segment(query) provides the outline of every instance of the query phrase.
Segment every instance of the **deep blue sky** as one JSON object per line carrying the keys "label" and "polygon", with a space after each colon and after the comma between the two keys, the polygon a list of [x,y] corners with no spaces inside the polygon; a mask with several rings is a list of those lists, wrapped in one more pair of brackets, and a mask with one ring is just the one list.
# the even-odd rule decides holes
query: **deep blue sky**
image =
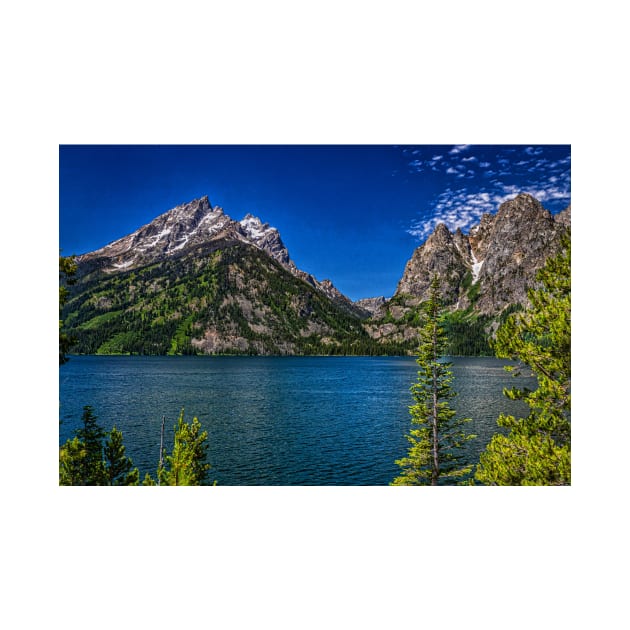
{"label": "deep blue sky", "polygon": [[495,213],[500,203],[523,191],[534,195],[554,214],[570,204],[570,145],[459,145],[245,146],[165,146],[61,145],[60,150],[60,247],[64,255],[86,253],[128,234],[174,206],[205,195],[236,221],[251,212],[278,229],[296,265],[320,279],[328,278],[351,299],[381,295],[391,296],[415,247],[423,242],[440,220],[465,232],[486,212]]}

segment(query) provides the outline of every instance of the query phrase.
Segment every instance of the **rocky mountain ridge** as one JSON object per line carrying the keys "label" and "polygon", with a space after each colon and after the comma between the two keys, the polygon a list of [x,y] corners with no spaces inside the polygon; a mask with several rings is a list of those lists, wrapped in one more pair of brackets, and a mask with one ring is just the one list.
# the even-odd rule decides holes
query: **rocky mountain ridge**
{"label": "rocky mountain ridge", "polygon": [[559,238],[570,225],[570,206],[554,218],[532,195],[521,193],[513,199],[502,203],[495,215],[483,214],[480,221],[466,236],[459,228],[452,234],[442,222],[437,226],[426,242],[415,250],[405,269],[394,296],[410,296],[425,300],[431,279],[435,273],[441,279],[443,302],[454,309],[462,310],[474,305],[474,310],[483,315],[497,315],[506,307],[514,304],[527,305],[527,287],[533,284],[536,272],[544,265],[545,260],[557,250]]}
{"label": "rocky mountain ridge", "polygon": [[488,340],[507,311],[527,306],[526,293],[546,259],[559,249],[561,237],[570,226],[570,207],[554,217],[532,196],[523,193],[501,205],[496,214],[484,214],[467,235],[458,229],[453,234],[443,223],[412,253],[392,298],[369,298],[353,303],[328,280],[320,281],[295,266],[277,230],[249,213],[240,221],[233,221],[220,207],[212,207],[207,196],[177,206],[137,230],[94,252],[78,257],[79,279],[62,317],[80,341],[78,352],[163,354],[174,353],[337,354],[412,353],[417,344],[421,306],[434,273],[440,278],[443,301],[449,312],[447,323],[452,353],[490,354]]}
{"label": "rocky mountain ridge", "polygon": [[342,309],[355,316],[364,318],[369,316],[368,312],[355,304],[345,296],[327,279],[320,281],[311,274],[299,269],[291,259],[277,229],[249,213],[240,221],[235,221],[218,206],[213,206],[205,196],[177,206],[160,215],[134,232],[92,252],[77,257],[77,261],[85,274],[95,269],[105,273],[128,271],[175,256],[180,256],[203,244],[222,241],[240,241],[262,250],[294,276],[303,280],[337,304]]}
{"label": "rocky mountain ridge", "polygon": [[497,214],[483,214],[479,223],[465,235],[459,228],[452,234],[444,223],[439,224],[425,242],[414,251],[406,266],[393,297],[378,306],[373,312],[371,321],[366,324],[369,332],[374,338],[400,341],[409,340],[415,333],[415,327],[409,324],[410,316],[427,297],[431,280],[434,275],[439,277],[443,303],[450,311],[465,314],[469,319],[483,317],[489,323],[488,334],[496,327],[497,319],[507,308],[527,307],[527,289],[534,284],[536,274],[548,258],[559,250],[561,236],[570,228],[571,210],[570,206],[554,217],[531,195],[522,193],[500,205]]}
{"label": "rocky mountain ridge", "polygon": [[[240,240],[225,238],[205,242],[176,256],[168,256],[148,265],[111,273],[98,272],[85,274],[71,287],[70,296],[62,315],[69,334],[77,339],[76,352],[90,354],[332,354],[359,354],[382,353],[363,328],[359,318],[344,311],[321,292],[294,275],[263,250]],[[381,351],[397,354],[405,349],[394,347]]]}

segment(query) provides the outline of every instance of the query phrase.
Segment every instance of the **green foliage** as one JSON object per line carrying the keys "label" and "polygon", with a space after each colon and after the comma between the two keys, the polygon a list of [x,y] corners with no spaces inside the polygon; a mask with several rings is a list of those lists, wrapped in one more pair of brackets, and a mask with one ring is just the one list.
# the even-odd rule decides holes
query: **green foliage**
{"label": "green foliage", "polygon": [[190,424],[184,422],[184,413],[182,409],[175,429],[174,442],[172,453],[165,456],[165,465],[158,469],[158,477],[160,485],[174,486],[197,485],[202,485],[206,479],[210,466],[207,462],[207,431],[201,431],[201,425],[195,416]]}
{"label": "green foliage", "polygon": [[480,292],[481,286],[478,282],[476,283],[471,285],[467,292],[467,295],[471,303],[474,303],[478,299]]}
{"label": "green foliage", "polygon": [[[82,417],[83,424],[82,428],[78,429],[74,438],[66,442],[59,450],[59,485],[138,485],[138,470],[133,468],[131,460],[125,456],[125,450],[122,433],[114,427],[108,435],[97,422],[97,418],[94,414],[91,406],[85,406]],[[107,441],[103,445],[103,439],[107,437]]]}
{"label": "green foliage", "polygon": [[[566,485],[570,483],[571,467],[570,447],[565,444],[559,444],[547,432],[532,433],[527,429],[523,431],[513,429],[508,435],[496,434],[480,458],[480,463],[475,476],[477,480],[487,485]],[[515,419],[502,416],[499,422],[500,426],[508,427]]]}
{"label": "green foliage", "polygon": [[139,481],[139,472],[137,468],[134,468],[131,459],[125,455],[125,447],[123,443],[123,434],[114,426],[109,435],[104,448],[106,477],[109,485],[116,486],[125,486],[138,485]]}
{"label": "green foliage", "polygon": [[70,485],[86,485],[84,475],[84,471],[86,467],[86,461],[87,454],[85,444],[76,437],[67,441],[59,450],[59,485],[67,486]]}
{"label": "green foliage", "polygon": [[359,318],[328,299],[306,282],[293,276],[263,252],[243,244],[231,244],[213,252],[214,243],[180,257],[175,257],[131,271],[110,275],[94,270],[86,270],[81,282],[75,286],[64,310],[65,320],[77,341],[76,352],[90,354],[141,354],[154,355],[203,353],[192,341],[203,338],[205,330],[214,330],[220,338],[241,341],[218,351],[223,354],[358,354],[371,355],[404,354],[412,348],[407,344],[381,344],[367,334]]}
{"label": "green foliage", "polygon": [[144,479],[143,480],[142,485],[145,486],[155,486],[157,485],[155,480],[151,477],[149,473],[147,472]]}
{"label": "green foliage", "polygon": [[417,361],[419,367],[417,380],[410,389],[416,403],[410,407],[412,428],[407,436],[410,446],[407,456],[396,461],[402,472],[393,480],[392,485],[436,485],[464,479],[470,474],[472,468],[461,464],[462,449],[467,441],[476,436],[465,433],[464,426],[471,418],[455,419],[455,413],[449,403],[456,395],[452,387],[451,364],[441,358],[447,343],[446,335],[441,323],[441,308],[438,279],[435,275],[431,283],[429,300],[424,304],[425,320],[420,332],[420,343]]}
{"label": "green foliage", "polygon": [[104,485],[106,476],[103,458],[103,439],[106,435],[105,431],[97,422],[97,418],[94,414],[91,406],[85,406],[82,417],[83,427],[76,431],[76,437],[83,443],[85,450],[85,457],[83,458],[82,481],[81,485]]}
{"label": "green foliage", "polygon": [[[79,328],[83,330],[97,329],[104,324],[109,321],[116,318],[120,315],[122,311],[110,311],[96,316],[90,320],[81,324]],[[76,316],[76,312],[72,314]]]}
{"label": "green foliage", "polygon": [[461,285],[463,289],[468,290],[472,285],[472,272],[469,270],[467,270],[464,275],[461,281]]}
{"label": "green foliage", "polygon": [[59,309],[60,313],[59,326],[59,365],[67,362],[67,354],[76,341],[73,337],[69,336],[63,329],[63,321],[61,318],[61,312],[68,299],[69,292],[67,287],[75,283],[75,275],[77,271],[77,265],[74,257],[65,257],[59,256],[59,277],[60,281],[59,292]]}
{"label": "green foliage", "polygon": [[536,377],[538,386],[534,391],[514,388],[504,391],[509,398],[524,401],[531,408],[528,417],[518,419],[513,416],[501,415],[497,423],[509,431],[506,435],[495,435],[481,457],[475,476],[478,481],[490,485],[570,485],[570,444],[571,322],[570,233],[563,240],[563,250],[556,256],[548,260],[537,276],[538,285],[527,293],[531,306],[527,311],[511,313],[497,332],[495,347],[497,356],[516,360],[530,367]]}
{"label": "green foliage", "polygon": [[[59,485],[100,485],[123,486],[139,485],[139,472],[125,452],[122,433],[114,426],[108,434],[99,424],[91,406],[85,406],[82,417],[83,427],[77,430],[74,438],[66,442],[59,450]],[[183,409],[175,427],[174,443],[171,455],[164,453],[164,464],[158,467],[157,482],[147,473],[141,485],[204,485],[210,466],[207,462],[207,431],[201,431],[201,425],[196,417],[189,423],[184,422]]]}
{"label": "green foliage", "polygon": [[74,256],[68,257],[59,256],[59,274],[60,278],[59,297],[59,303],[61,308],[66,302],[68,297],[68,291],[67,286],[75,283],[76,281],[75,275],[77,271],[77,264]]}
{"label": "green foliage", "polygon": [[134,347],[135,344],[141,341],[141,338],[139,334],[133,331],[122,331],[117,333],[103,343],[96,352],[96,354],[112,355],[127,354],[131,354],[130,348]]}
{"label": "green foliage", "polygon": [[[456,310],[442,313],[441,323],[446,333],[445,355],[456,356],[492,356],[493,352],[489,342],[489,333],[492,323],[492,317],[476,314],[471,307],[465,310]],[[414,306],[411,296],[399,295],[391,299],[383,316],[379,319],[369,322],[377,325],[394,324],[400,327],[401,332],[406,328],[418,328],[422,325],[426,302]],[[417,345],[417,341],[411,340],[398,344],[400,354],[409,354]],[[396,319],[392,312],[392,306],[402,307],[402,313]],[[469,281],[472,276],[468,273]]]}
{"label": "green foliage", "polygon": [[492,352],[487,331],[492,321],[490,317],[480,316],[469,310],[463,311],[454,311],[444,314],[442,324],[445,330],[447,341],[445,347],[445,354],[453,356],[492,356]]}

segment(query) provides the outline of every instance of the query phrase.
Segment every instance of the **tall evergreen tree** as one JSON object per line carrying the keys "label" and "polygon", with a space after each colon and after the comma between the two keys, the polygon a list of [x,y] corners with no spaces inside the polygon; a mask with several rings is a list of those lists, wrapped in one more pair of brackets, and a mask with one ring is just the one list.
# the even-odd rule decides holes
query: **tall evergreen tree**
{"label": "tall evergreen tree", "polygon": [[123,434],[114,426],[109,434],[104,448],[106,477],[108,485],[117,486],[123,486],[138,485],[139,481],[139,473],[138,469],[133,467],[132,460],[125,455],[125,447],[123,443]]}
{"label": "tall evergreen tree", "polygon": [[569,485],[570,481],[571,329],[571,279],[570,272],[571,254],[570,231],[562,242],[563,249],[558,255],[549,259],[537,276],[538,286],[527,293],[531,306],[527,311],[512,314],[497,332],[495,350],[498,357],[516,360],[530,367],[537,379],[538,387],[534,390],[512,388],[504,392],[510,399],[523,400],[531,409],[526,419],[503,414],[498,419],[498,425],[508,430],[507,435],[495,434],[482,455],[475,476],[478,481],[490,485]]}
{"label": "tall evergreen tree", "polygon": [[[179,486],[186,485],[202,485],[206,478],[210,466],[207,462],[207,431],[201,431],[201,426],[198,419],[194,417],[191,424],[184,422],[184,412],[182,409],[175,430],[173,452],[165,457],[165,465],[158,470],[158,478],[161,485]],[[145,479],[145,484],[148,485],[149,480]]]}
{"label": "tall evergreen tree", "polygon": [[434,275],[430,287],[429,299],[424,305],[424,323],[420,331],[420,342],[417,361],[419,368],[417,381],[410,388],[415,402],[410,408],[412,428],[407,436],[410,446],[407,456],[396,461],[402,472],[393,480],[392,485],[435,485],[463,478],[471,472],[472,468],[461,463],[463,445],[475,436],[466,433],[464,426],[471,418],[455,419],[455,412],[449,404],[456,394],[452,388],[452,364],[443,360],[447,339],[441,323],[441,304],[438,278]]}
{"label": "tall evergreen tree", "polygon": [[94,415],[92,406],[86,405],[84,408],[82,417],[83,427],[76,431],[76,437],[83,443],[85,450],[85,456],[83,460],[83,471],[82,475],[83,479],[81,485],[103,485],[106,481],[106,476],[103,458],[103,439],[106,435],[105,431],[97,422],[97,417]]}

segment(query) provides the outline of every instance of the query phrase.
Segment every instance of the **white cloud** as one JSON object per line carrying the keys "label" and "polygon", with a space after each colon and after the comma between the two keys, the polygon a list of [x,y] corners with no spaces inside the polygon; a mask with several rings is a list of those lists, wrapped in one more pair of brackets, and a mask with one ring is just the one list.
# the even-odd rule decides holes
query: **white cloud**
{"label": "white cloud", "polygon": [[[559,158],[546,153],[544,147],[534,146],[522,147],[518,149],[501,149],[495,154],[459,155],[468,145],[453,146],[447,155],[436,155],[422,164],[426,171],[455,175],[449,181],[458,183],[448,187],[433,199],[407,231],[423,242],[439,223],[444,223],[452,232],[459,228],[465,232],[478,223],[484,213],[495,214],[502,203],[513,198],[520,193],[529,193],[555,213],[570,203],[570,155]],[[474,172],[477,163],[482,170]]]}
{"label": "white cloud", "polygon": [[[530,187],[503,183],[498,180],[494,180],[492,188],[472,191],[466,188],[462,188],[455,190],[448,188],[436,198],[431,211],[431,217],[427,219],[414,221],[407,232],[422,242],[431,234],[439,223],[444,223],[452,233],[459,228],[466,233],[481,220],[481,216],[486,213],[495,214],[501,204],[516,197],[520,193],[529,193],[543,204],[547,201],[563,201],[568,205],[570,201],[570,192],[568,182],[563,186],[556,186],[554,182],[549,181],[538,186]],[[461,174],[457,179],[465,175]]]}

